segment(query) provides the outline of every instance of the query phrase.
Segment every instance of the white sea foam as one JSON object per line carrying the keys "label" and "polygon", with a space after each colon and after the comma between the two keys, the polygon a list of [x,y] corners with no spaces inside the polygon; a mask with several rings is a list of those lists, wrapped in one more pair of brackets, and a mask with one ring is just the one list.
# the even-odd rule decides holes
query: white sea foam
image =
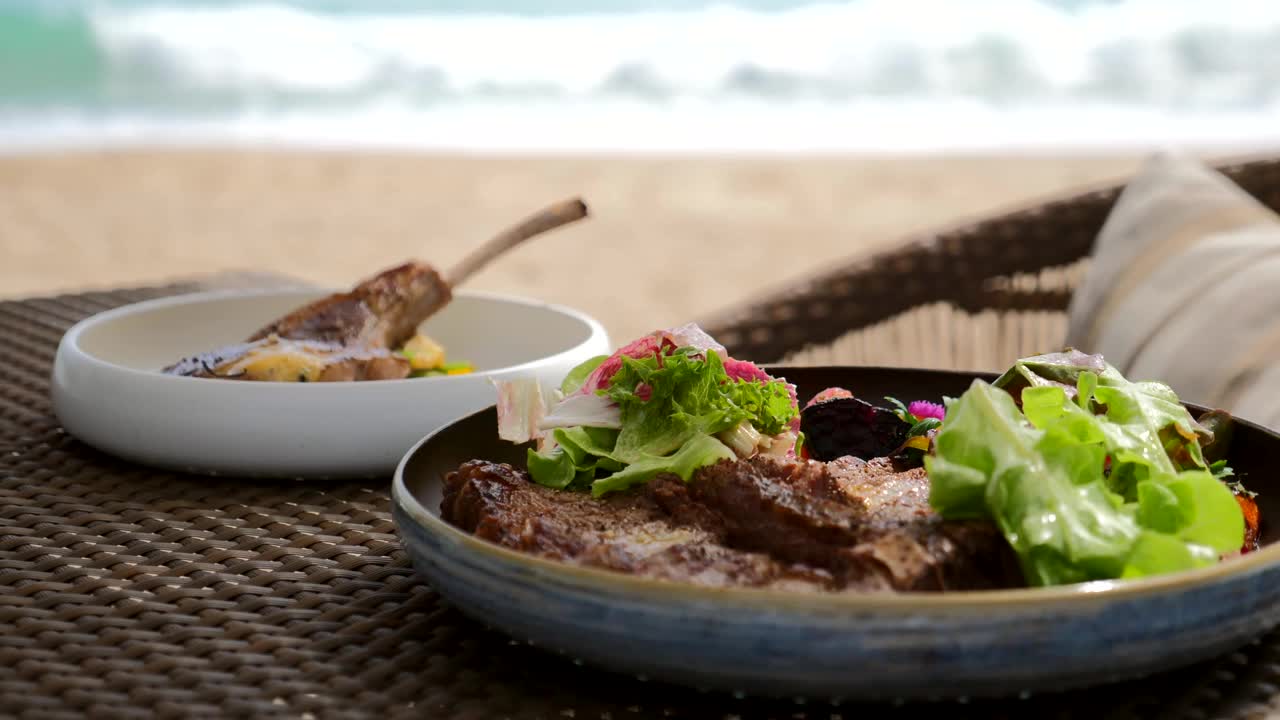
{"label": "white sea foam", "polygon": [[815,108],[804,106],[773,107],[754,103],[729,103],[701,106],[686,104],[660,109],[637,103],[554,103],[514,106],[496,102],[465,104],[430,111],[392,106],[373,107],[356,112],[249,111],[221,118],[179,119],[122,114],[106,118],[77,115],[0,122],[0,138],[8,138],[8,150],[36,150],[56,147],[227,143],[313,147],[409,148],[427,150],[479,152],[772,152],[803,153],[840,152],[879,153],[1042,151],[1095,152],[1146,150],[1178,146],[1231,153],[1280,148],[1280,112],[1169,114],[1148,109],[1051,107],[997,111],[973,105],[896,103]]}
{"label": "white sea foam", "polygon": [[1032,0],[856,0],[767,12],[718,5],[696,10],[534,17],[508,15],[318,14],[286,6],[162,7],[94,12],[90,22],[113,74],[158,76],[189,92],[344,94],[368,92],[432,95],[592,96],[600,93],[634,95],[644,99],[730,94],[838,99],[872,95],[964,96],[1006,101],[1080,97],[1184,105],[1255,105],[1276,96],[1280,71],[1280,9],[1273,0],[1131,0],[1069,9]]}
{"label": "white sea foam", "polygon": [[316,9],[293,4],[183,3],[43,5],[44,19],[25,21],[51,39],[30,61],[34,73],[46,72],[50,50],[92,59],[90,68],[50,74],[36,91],[0,69],[0,142],[12,148],[58,143],[210,140],[397,145],[455,149],[900,150],[1124,146],[1175,143],[1255,145],[1275,142],[1280,126],[1280,7],[1272,0],[1118,0],[1114,2],[1023,0],[856,0],[767,11],[723,4],[680,10],[534,15],[509,13],[377,11],[362,3]]}

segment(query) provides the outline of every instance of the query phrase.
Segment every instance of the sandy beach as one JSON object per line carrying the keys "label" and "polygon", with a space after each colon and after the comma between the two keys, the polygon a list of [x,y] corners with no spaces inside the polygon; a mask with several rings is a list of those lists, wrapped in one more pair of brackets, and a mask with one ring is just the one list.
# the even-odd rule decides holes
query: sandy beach
{"label": "sandy beach", "polygon": [[1009,209],[1072,188],[1126,178],[1142,159],[1135,156],[1081,157],[508,157],[243,150],[114,150],[4,156],[0,164],[0,294],[11,297],[78,289],[153,283],[176,277],[227,270],[269,270],[328,285],[346,285],[405,258],[418,257],[446,267],[487,236],[544,204],[578,194],[588,202],[593,218],[520,247],[473,279],[466,287],[522,295],[581,308],[601,319],[615,340],[709,315],[753,295],[858,254],[884,249],[913,232]]}

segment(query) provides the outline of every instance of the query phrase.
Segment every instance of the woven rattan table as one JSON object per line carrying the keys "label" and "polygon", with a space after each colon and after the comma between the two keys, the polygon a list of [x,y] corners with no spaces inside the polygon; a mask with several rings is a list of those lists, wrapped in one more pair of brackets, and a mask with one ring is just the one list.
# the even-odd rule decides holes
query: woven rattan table
{"label": "woven rattan table", "polygon": [[[0,716],[27,718],[140,717],[528,718],[625,720],[631,718],[858,718],[879,716],[895,707],[741,698],[695,692],[598,672],[523,645],[464,617],[416,578],[401,548],[388,509],[388,482],[307,483],[207,478],[151,471],[98,453],[63,433],[50,408],[48,380],[56,344],[70,324],[95,312],[142,299],[201,289],[191,284],[0,302]],[[1132,683],[1054,696],[905,708],[952,717],[1123,717],[1178,718],[1263,717],[1280,703],[1280,637],[1280,632],[1211,663]]]}

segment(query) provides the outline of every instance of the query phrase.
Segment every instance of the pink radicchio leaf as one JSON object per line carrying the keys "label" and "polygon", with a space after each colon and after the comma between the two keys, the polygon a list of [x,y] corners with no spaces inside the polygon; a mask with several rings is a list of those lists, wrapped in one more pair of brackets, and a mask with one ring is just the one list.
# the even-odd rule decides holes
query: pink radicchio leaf
{"label": "pink radicchio leaf", "polygon": [[680,327],[656,331],[640,338],[619,349],[592,372],[578,391],[581,394],[593,393],[599,390],[608,388],[610,380],[622,366],[622,356],[638,359],[655,356],[659,359],[680,347],[692,347],[701,351],[714,350],[722,356],[726,355],[725,348],[716,341],[696,324],[691,323]]}
{"label": "pink radicchio leaf", "polygon": [[737,380],[756,381],[764,383],[775,380],[752,362],[725,358],[723,363],[726,374],[732,379]]}
{"label": "pink radicchio leaf", "polygon": [[650,335],[641,338],[620,349],[603,362],[589,375],[577,394],[593,394],[598,390],[607,389],[611,379],[623,365],[623,356],[638,359],[654,356],[661,358],[663,354],[668,354],[677,347],[669,341],[654,335]]}

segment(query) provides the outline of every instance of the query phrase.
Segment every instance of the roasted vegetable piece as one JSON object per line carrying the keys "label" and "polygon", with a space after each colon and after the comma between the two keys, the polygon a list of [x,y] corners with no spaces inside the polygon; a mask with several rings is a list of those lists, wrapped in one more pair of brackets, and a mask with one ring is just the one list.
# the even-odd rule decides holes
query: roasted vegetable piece
{"label": "roasted vegetable piece", "polygon": [[911,426],[892,411],[852,397],[839,397],[810,405],[801,412],[801,428],[809,456],[816,460],[829,461],[848,455],[867,460],[890,455],[903,446]]}
{"label": "roasted vegetable piece", "polygon": [[405,358],[407,358],[413,370],[431,370],[439,368],[445,364],[446,358],[444,348],[427,336],[419,333],[410,339],[404,346],[401,351]]}
{"label": "roasted vegetable piece", "polygon": [[1260,512],[1256,503],[1250,496],[1236,493],[1235,497],[1241,508],[1245,521],[1245,539],[1241,552],[1246,553],[1259,549],[1260,531]]}

